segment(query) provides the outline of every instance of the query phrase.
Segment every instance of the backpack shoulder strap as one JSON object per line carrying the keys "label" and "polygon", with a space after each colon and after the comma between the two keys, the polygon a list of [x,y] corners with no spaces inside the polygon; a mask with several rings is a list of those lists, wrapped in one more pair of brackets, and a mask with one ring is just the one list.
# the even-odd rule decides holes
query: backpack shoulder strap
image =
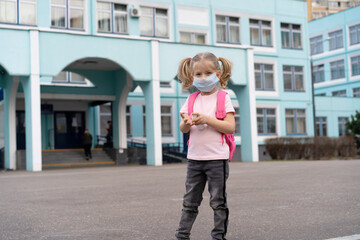
{"label": "backpack shoulder strap", "polygon": [[224,119],[226,116],[225,103],[225,99],[227,92],[220,90],[219,89],[217,96],[217,103],[216,118],[220,120]]}
{"label": "backpack shoulder strap", "polygon": [[192,93],[191,93],[188,100],[188,116],[192,116],[191,115],[193,112],[193,108],[195,100],[198,95],[199,93],[200,95],[200,91]]}

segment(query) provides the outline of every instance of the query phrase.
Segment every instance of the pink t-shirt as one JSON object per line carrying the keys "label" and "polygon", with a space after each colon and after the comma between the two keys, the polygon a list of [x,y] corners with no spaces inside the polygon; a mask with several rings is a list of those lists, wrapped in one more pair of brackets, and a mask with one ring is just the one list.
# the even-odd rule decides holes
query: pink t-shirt
{"label": "pink t-shirt", "polygon": [[[200,130],[195,125],[190,128],[190,135],[187,158],[193,160],[210,160],[229,159],[229,148],[225,141],[223,142],[222,138],[222,134],[206,124],[204,130]],[[216,92],[210,95],[204,95],[199,94],[196,99],[194,103],[193,112],[205,114],[214,118],[216,118],[216,110],[217,96],[218,90]],[[235,112],[230,99],[228,93],[225,98],[225,108],[226,112]],[[180,111],[182,113],[188,113],[188,98],[185,103],[182,107]]]}

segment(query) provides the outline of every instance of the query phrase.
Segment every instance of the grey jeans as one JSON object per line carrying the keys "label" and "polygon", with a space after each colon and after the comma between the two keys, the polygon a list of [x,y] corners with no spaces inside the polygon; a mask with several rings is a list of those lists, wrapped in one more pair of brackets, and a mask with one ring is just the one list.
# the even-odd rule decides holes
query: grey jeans
{"label": "grey jeans", "polygon": [[211,234],[214,239],[224,240],[227,230],[229,211],[227,206],[226,191],[226,183],[229,173],[229,169],[228,160],[216,160],[202,161],[188,160],[186,183],[186,192],[184,196],[182,213],[180,223],[175,235],[179,239],[190,239],[190,232],[198,213],[198,208],[200,205],[203,198],[202,195],[207,181],[208,183],[208,188],[210,195],[210,205],[214,212],[214,227]]}

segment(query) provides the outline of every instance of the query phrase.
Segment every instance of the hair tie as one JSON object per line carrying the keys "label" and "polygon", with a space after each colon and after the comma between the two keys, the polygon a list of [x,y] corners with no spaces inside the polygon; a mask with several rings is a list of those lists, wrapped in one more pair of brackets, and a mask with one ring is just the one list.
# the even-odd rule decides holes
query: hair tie
{"label": "hair tie", "polygon": [[190,61],[194,60],[192,59],[194,58],[190,58]]}
{"label": "hair tie", "polygon": [[218,62],[220,59],[220,57],[217,57]]}

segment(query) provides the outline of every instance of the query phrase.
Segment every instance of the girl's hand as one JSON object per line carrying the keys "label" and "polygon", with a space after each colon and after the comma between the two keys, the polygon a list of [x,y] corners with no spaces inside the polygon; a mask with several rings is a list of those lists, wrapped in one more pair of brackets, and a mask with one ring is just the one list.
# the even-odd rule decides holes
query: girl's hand
{"label": "girl's hand", "polygon": [[205,115],[206,114],[196,113],[192,113],[193,117],[193,120],[192,120],[195,125],[206,124],[208,123],[209,116]]}
{"label": "girl's hand", "polygon": [[189,126],[193,126],[194,124],[193,120],[186,114],[184,113],[180,113],[181,116],[185,124]]}

